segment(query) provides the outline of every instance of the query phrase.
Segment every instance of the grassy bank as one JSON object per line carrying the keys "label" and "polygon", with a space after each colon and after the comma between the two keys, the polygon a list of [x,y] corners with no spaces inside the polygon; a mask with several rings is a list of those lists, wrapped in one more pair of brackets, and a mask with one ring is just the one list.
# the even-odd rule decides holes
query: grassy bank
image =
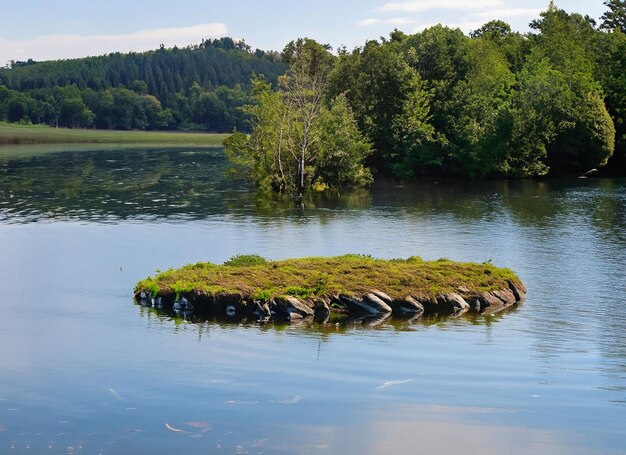
{"label": "grassy bank", "polygon": [[267,300],[280,296],[308,297],[314,298],[331,295],[361,295],[375,289],[401,299],[409,295],[432,297],[461,290],[464,295],[477,295],[490,291],[509,288],[508,282],[521,283],[518,277],[509,269],[498,268],[489,263],[461,263],[445,260],[427,262],[415,256],[406,260],[385,260],[357,255],[347,255],[333,258],[307,258],[278,261],[267,261],[257,256],[238,256],[222,265],[203,263],[189,265],[177,270],[170,270],[144,280],[137,284],[135,291],[151,291],[155,294],[182,293],[194,291],[214,295],[221,293],[239,294],[244,298]]}
{"label": "grassy bank", "polygon": [[84,129],[51,128],[44,125],[21,125],[0,123],[0,145],[64,144],[153,144],[175,146],[221,146],[223,141],[228,135],[222,134],[175,132],[120,131]]}

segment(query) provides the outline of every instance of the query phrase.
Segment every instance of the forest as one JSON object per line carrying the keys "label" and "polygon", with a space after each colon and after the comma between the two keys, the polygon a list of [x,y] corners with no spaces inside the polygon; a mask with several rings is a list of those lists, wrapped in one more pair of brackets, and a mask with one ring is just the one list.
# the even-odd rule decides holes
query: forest
{"label": "forest", "polygon": [[275,81],[286,69],[275,52],[254,51],[243,41],[236,41],[230,38],[220,38],[184,48],[160,49],[143,53],[115,54],[78,59],[40,62],[11,62],[7,68],[0,69],[0,121],[45,124],[52,126],[128,130],[132,129],[161,130],[202,130],[216,132],[231,132],[235,129],[245,130],[250,127],[239,108],[250,102],[248,88],[252,74],[261,74],[269,80]]}
{"label": "forest", "polygon": [[411,35],[395,30],[387,37],[369,41],[354,49],[335,49],[306,38],[291,41],[281,53],[260,51],[226,37],[186,48],[161,49],[141,54],[119,54],[75,60],[48,62],[15,62],[0,71],[0,120],[65,126],[116,129],[194,129],[235,133],[226,143],[227,153],[237,168],[259,186],[281,192],[299,193],[310,188],[368,184],[376,174],[411,180],[426,175],[484,178],[582,174],[597,168],[606,175],[624,175],[626,161],[626,1],[608,0],[606,13],[598,20],[560,9],[553,3],[530,25],[531,31],[522,35],[500,20],[491,21],[467,35],[458,29],[437,25]]}

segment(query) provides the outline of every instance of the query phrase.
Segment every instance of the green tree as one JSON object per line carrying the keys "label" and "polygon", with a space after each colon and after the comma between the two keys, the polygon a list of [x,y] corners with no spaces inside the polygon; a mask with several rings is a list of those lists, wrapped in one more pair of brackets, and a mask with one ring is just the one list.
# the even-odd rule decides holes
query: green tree
{"label": "green tree", "polygon": [[613,32],[601,34],[601,51],[597,53],[598,71],[598,76],[604,92],[606,106],[614,122],[616,130],[616,151],[607,166],[607,172],[622,176],[626,170],[626,35],[618,30]]}
{"label": "green tree", "polygon": [[609,8],[607,12],[605,12],[601,18],[602,22],[600,27],[602,30],[613,31],[619,30],[623,33],[626,33],[626,0],[608,0],[603,3]]}
{"label": "green tree", "polygon": [[[383,44],[373,41],[368,41],[363,49],[357,49],[351,54],[344,53],[331,73],[328,96],[333,97],[344,92],[356,117],[361,130],[373,144],[376,153],[371,161],[379,170],[387,173],[407,175],[414,173],[411,163],[418,163],[412,157],[418,142],[408,144],[411,137],[417,141],[418,131],[428,120],[429,110],[428,105],[430,98],[425,89],[417,72],[407,64],[401,46],[403,38],[396,33],[397,38]],[[429,133],[425,132],[425,136],[419,138],[424,139]]]}
{"label": "green tree", "polygon": [[252,134],[235,133],[225,141],[226,154],[238,171],[246,176],[262,189],[290,194],[300,201],[307,190],[369,183],[371,176],[363,163],[372,148],[360,132],[344,95],[339,95],[328,102],[324,102],[324,92],[333,60],[326,48],[311,40],[299,40],[287,46],[284,57],[291,63],[290,71],[280,78],[278,90],[273,92],[269,83],[257,79],[253,81],[254,104],[245,107],[245,111],[251,116]]}
{"label": "green tree", "polygon": [[447,120],[449,130],[447,131],[449,163],[448,172],[473,177],[483,177],[491,175],[501,175],[505,170],[502,149],[510,134],[509,125],[510,101],[513,94],[515,79],[503,52],[492,40],[481,39],[469,43],[467,51],[468,71],[465,79],[458,82],[452,91],[451,111],[455,114]]}
{"label": "green tree", "polygon": [[[513,151],[508,162],[513,166],[513,172],[528,175],[550,172],[554,174],[586,171],[606,164],[615,148],[615,128],[603,100],[602,88],[595,76],[597,71],[594,53],[597,49],[597,35],[589,18],[559,10],[552,4],[531,27],[540,32],[533,37],[533,48],[523,69],[518,76],[519,89],[516,95],[513,112],[513,131],[510,150]],[[525,157],[526,162],[520,162],[520,157]]]}

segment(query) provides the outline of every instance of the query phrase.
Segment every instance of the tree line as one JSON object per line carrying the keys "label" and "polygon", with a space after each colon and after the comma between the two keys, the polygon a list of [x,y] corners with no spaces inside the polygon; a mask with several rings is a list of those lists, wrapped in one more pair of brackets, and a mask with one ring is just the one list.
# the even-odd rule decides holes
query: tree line
{"label": "tree line", "polygon": [[531,25],[531,33],[515,33],[507,23],[495,19],[466,36],[461,30],[438,25],[411,36],[395,29],[388,38],[372,41],[353,50],[340,49],[336,56],[314,40],[300,39],[287,45],[281,59],[291,67],[272,90],[264,81],[256,81],[253,104],[244,109],[252,117],[252,134],[234,134],[226,143],[227,153],[236,168],[261,187],[301,197],[305,189],[362,184],[371,180],[371,172],[407,180],[429,175],[481,178],[581,174],[599,168],[623,175],[626,169],[626,1],[608,0],[608,10],[599,25],[592,18],[560,9],[552,2]]}
{"label": "tree line", "polygon": [[44,62],[11,62],[6,68],[0,69],[0,120],[68,127],[92,127],[106,129],[190,129],[229,132],[235,128],[245,130],[249,126],[239,108],[250,101],[249,92],[250,79],[253,74],[262,74],[273,82],[286,69],[274,52],[254,51],[243,41],[236,41],[230,38],[221,38],[182,48],[160,49],[142,53],[115,53],[104,56]]}
{"label": "tree line", "polygon": [[495,19],[466,36],[461,30],[439,25],[408,35],[396,29],[386,38],[370,41],[352,50],[341,48],[333,53],[330,47],[305,38],[293,41],[280,53],[260,51],[226,37],[181,49],[164,49],[138,54],[119,54],[58,62],[13,62],[10,68],[0,70],[0,120],[46,123],[60,126],[123,129],[200,129],[225,132],[240,131],[227,142],[227,152],[236,168],[261,187],[298,195],[310,188],[367,184],[375,174],[410,179],[426,175],[457,176],[476,178],[537,176],[582,173],[598,168],[623,175],[626,167],[626,0],[606,0],[607,11],[598,22],[589,17],[559,9],[553,2],[531,25],[531,33],[515,33],[507,23]]}

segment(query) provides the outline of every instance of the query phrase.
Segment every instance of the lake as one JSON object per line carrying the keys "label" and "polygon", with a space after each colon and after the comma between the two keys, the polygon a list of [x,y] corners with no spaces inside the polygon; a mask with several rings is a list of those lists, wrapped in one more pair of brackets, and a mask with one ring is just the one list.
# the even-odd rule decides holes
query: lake
{"label": "lake", "polygon": [[[354,190],[316,198],[302,214],[286,204],[258,197],[244,183],[225,177],[226,164],[221,149],[73,149],[3,148],[0,155],[0,453],[109,454],[149,453],[300,454],[455,453],[626,454],[626,179],[468,182],[427,181],[403,186],[383,182],[368,190]],[[270,259],[355,253],[387,258],[416,256],[479,262],[488,261],[515,270],[530,290],[525,304],[506,314],[404,322],[392,320],[376,328],[346,325],[293,326],[246,324],[232,325],[172,318],[134,304],[131,292],[137,281],[160,270],[200,261],[222,263],[234,255],[255,253]]]}

